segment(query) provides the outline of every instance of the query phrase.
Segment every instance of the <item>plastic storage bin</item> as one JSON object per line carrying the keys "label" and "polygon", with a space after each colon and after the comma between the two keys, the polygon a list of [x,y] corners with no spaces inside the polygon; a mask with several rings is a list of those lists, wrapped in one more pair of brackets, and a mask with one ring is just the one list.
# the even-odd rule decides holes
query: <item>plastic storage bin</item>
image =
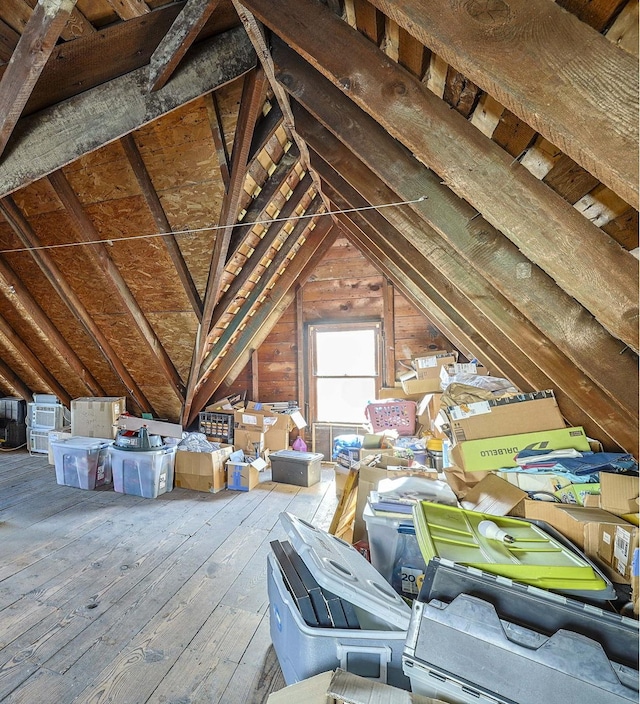
{"label": "plastic storage bin", "polygon": [[74,437],[67,439],[51,441],[54,459],[57,484],[90,490],[111,483],[112,479],[111,466],[108,448],[112,440],[80,437]]}
{"label": "plastic storage bin", "polygon": [[113,477],[114,491],[149,498],[154,498],[173,489],[175,454],[176,450],[175,446],[168,447],[164,446],[156,450],[142,451],[125,450],[117,448],[112,445],[109,449]]}
{"label": "plastic storage bin", "polygon": [[[599,643],[581,634],[563,629],[550,634],[543,633],[500,618],[493,605],[475,596],[460,594],[449,604],[435,599],[428,603],[415,602],[412,614],[412,631],[403,660],[405,673],[411,678],[412,691],[429,696],[444,696],[446,701],[464,704],[481,701],[529,704],[544,702],[561,702],[565,704],[626,704],[638,701],[638,670],[610,661]],[[409,653],[412,644],[414,654]],[[434,689],[434,681],[440,684]]]}
{"label": "plastic storage bin", "polygon": [[307,487],[319,483],[321,476],[321,462],[324,456],[322,453],[299,452],[292,450],[281,450],[268,455],[271,462],[272,482],[284,483]]}
{"label": "plastic storage bin", "polygon": [[391,583],[393,568],[398,545],[398,530],[401,524],[413,526],[413,519],[411,515],[385,512],[375,512],[367,501],[363,514],[368,536],[371,563],[384,578],[387,582]]}
{"label": "plastic storage bin", "polygon": [[234,440],[234,413],[228,413],[203,411],[199,413],[199,432],[204,434],[211,440],[221,443],[232,445]]}
{"label": "plastic storage bin", "polygon": [[411,436],[415,434],[416,408],[416,402],[407,400],[390,400],[388,401],[378,401],[367,405],[365,409],[365,414],[372,426],[374,434],[386,430],[397,430],[398,434],[402,436]]}
{"label": "plastic storage bin", "polygon": [[355,674],[384,682],[405,689],[409,689],[409,681],[402,671],[402,654],[411,612],[409,608],[355,548],[287,513],[279,516],[294,548],[321,587],[351,603],[355,608],[361,629],[345,629],[313,627],[305,623],[290,591],[286,587],[279,567],[273,552],[268,555],[267,580],[270,608],[270,634],[287,685],[291,684],[328,670],[339,667]]}
{"label": "plastic storage bin", "polygon": [[[429,602],[434,599],[448,603],[462,593],[472,594],[492,604],[500,617],[509,621],[516,621],[521,625],[548,634],[564,629],[580,633],[599,643],[609,658],[615,662],[634,668],[638,668],[640,630],[638,621],[577,600],[519,583],[478,570],[436,558],[429,561],[418,600],[424,602]],[[405,652],[415,653],[415,640],[419,622],[413,618]]]}

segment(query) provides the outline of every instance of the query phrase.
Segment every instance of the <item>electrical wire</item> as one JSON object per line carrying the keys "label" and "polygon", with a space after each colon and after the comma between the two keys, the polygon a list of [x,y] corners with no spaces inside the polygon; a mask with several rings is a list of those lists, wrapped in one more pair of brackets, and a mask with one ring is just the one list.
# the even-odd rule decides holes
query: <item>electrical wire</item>
{"label": "electrical wire", "polygon": [[[134,235],[116,238],[108,238],[86,241],[23,247],[0,250],[0,254],[14,253],[94,245],[99,244],[107,244],[112,245],[116,242],[157,238],[171,236],[188,236],[205,232],[211,232],[223,229],[229,226],[223,225],[214,225],[206,227],[181,230],[162,233],[154,233],[139,235]],[[270,225],[275,223],[290,222],[327,216],[409,205],[424,201],[428,197],[422,196],[416,199],[404,201],[358,207],[292,216],[283,218],[273,218],[244,223],[240,222],[235,223],[232,227],[253,227],[257,225]]]}

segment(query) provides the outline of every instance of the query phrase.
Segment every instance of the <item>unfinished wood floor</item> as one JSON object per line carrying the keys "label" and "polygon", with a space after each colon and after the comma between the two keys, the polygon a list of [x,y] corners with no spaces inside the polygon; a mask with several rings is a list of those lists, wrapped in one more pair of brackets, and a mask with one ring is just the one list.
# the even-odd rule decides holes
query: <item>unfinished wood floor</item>
{"label": "unfinished wood floor", "polygon": [[217,704],[258,704],[284,684],[270,640],[265,560],[272,540],[286,537],[277,520],[280,511],[288,511],[326,529],[337,505],[331,469],[323,469],[323,482],[307,489],[265,481],[249,493],[225,491],[214,495],[177,489],[152,501],[109,491],[86,491],[57,485],[46,456],[17,452],[0,454],[0,701],[9,704]]}

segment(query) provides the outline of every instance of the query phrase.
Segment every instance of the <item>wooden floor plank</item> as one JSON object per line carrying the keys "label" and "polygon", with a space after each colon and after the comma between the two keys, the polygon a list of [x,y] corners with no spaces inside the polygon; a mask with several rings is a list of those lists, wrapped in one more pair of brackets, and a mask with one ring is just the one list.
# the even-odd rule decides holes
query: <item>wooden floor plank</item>
{"label": "wooden floor plank", "polygon": [[117,494],[111,490],[87,491],[58,486],[46,456],[30,456],[25,452],[0,457],[0,524],[3,559],[0,563],[0,701],[15,704],[54,702],[58,704],[234,704],[264,704],[269,693],[285,685],[270,639],[265,569],[270,540],[286,538],[277,516],[285,510],[326,529],[336,506],[332,469],[323,469],[321,482],[309,488],[273,483],[268,470],[261,475],[261,483],[250,492],[199,493],[178,489],[155,500]]}

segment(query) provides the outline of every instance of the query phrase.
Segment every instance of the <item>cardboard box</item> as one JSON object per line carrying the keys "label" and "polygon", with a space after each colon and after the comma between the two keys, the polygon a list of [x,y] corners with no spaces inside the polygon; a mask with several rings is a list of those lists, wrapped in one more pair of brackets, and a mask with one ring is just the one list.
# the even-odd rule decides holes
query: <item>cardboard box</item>
{"label": "cardboard box", "polygon": [[580,548],[585,549],[588,543],[585,533],[585,529],[589,524],[602,525],[606,524],[619,525],[631,525],[622,519],[602,509],[562,504],[551,502],[525,499],[510,513],[514,515],[544,521],[556,529]]}
{"label": "cardboard box", "polygon": [[517,467],[514,456],[524,449],[541,449],[552,450],[572,448],[581,451],[589,451],[590,447],[583,428],[579,427],[543,431],[467,441],[456,444],[451,451],[452,462],[466,471],[488,471],[495,470],[505,467]]}
{"label": "cardboard box", "polygon": [[598,540],[596,556],[598,560],[612,568],[619,576],[623,583],[631,584],[634,551],[638,546],[638,527],[625,522],[618,524],[600,524],[598,528]]}
{"label": "cardboard box", "polygon": [[487,472],[477,472],[467,473],[461,468],[453,466],[443,468],[445,479],[457,497],[459,501],[465,498],[469,491],[486,477],[493,473]]}
{"label": "cardboard box", "polygon": [[252,456],[262,454],[265,449],[265,435],[262,431],[238,429],[234,429],[234,446],[248,455]]}
{"label": "cardboard box", "polygon": [[422,396],[426,394],[442,392],[439,376],[434,378],[410,379],[402,382],[402,387],[407,397],[410,398],[414,396]]}
{"label": "cardboard box", "polygon": [[601,507],[606,510],[614,514],[619,516],[627,514],[637,513],[638,509],[639,483],[639,478],[637,477],[614,473],[604,472],[599,472],[601,500]]}
{"label": "cardboard box", "polygon": [[436,379],[440,382],[440,371],[443,366],[457,363],[457,355],[450,352],[441,352],[436,354],[414,359],[413,364],[416,370],[417,380],[428,379]]}
{"label": "cardboard box", "polygon": [[380,455],[381,459],[379,465],[389,461],[391,461],[386,458],[394,457],[395,448],[359,448],[359,460],[361,461],[368,457]]}
{"label": "cardboard box", "polygon": [[112,439],[116,437],[119,416],[126,412],[126,397],[82,397],[71,400],[71,432],[72,436]]}
{"label": "cardboard box", "polygon": [[50,442],[61,440],[68,439],[72,437],[72,432],[68,432],[53,430],[48,432],[48,464],[55,465],[53,453],[53,449]]}
{"label": "cardboard box", "polygon": [[334,672],[326,672],[288,686],[276,692],[271,693],[267,700],[267,704],[444,704],[444,702],[400,689],[368,678],[364,678],[342,670],[338,669]]}
{"label": "cardboard box", "polygon": [[[268,429],[266,433],[264,433],[264,449],[273,452],[289,449],[289,435],[290,431],[287,429],[284,430],[273,427]],[[236,444],[238,444],[236,439]]]}
{"label": "cardboard box", "polygon": [[460,503],[463,508],[479,512],[500,516],[506,516],[529,495],[524,491],[493,474],[487,474],[482,480],[468,491],[465,497]]}
{"label": "cardboard box", "polygon": [[447,408],[445,412],[448,417],[454,443],[458,442],[564,428],[565,424],[552,391],[546,391],[471,403]]}
{"label": "cardboard box", "polygon": [[181,425],[158,420],[141,418],[127,415],[121,415],[118,420],[118,426],[127,430],[138,430],[143,426],[147,427],[149,434],[158,435],[165,437],[171,437],[181,439],[183,430]]}
{"label": "cardboard box", "polygon": [[174,473],[176,487],[203,492],[216,493],[226,488],[226,467],[225,462],[233,451],[233,446],[228,445],[212,452],[193,452],[178,450],[176,454]]}
{"label": "cardboard box", "polygon": [[260,473],[267,465],[263,458],[258,458],[250,462],[246,462],[238,459],[230,459],[226,461],[227,475],[227,489],[237,491],[250,491],[258,485],[260,480]]}
{"label": "cardboard box", "polygon": [[398,382],[397,386],[393,387],[384,387],[380,388],[377,394],[377,398],[381,400],[394,399],[404,399],[405,397],[404,391],[400,382]]}

